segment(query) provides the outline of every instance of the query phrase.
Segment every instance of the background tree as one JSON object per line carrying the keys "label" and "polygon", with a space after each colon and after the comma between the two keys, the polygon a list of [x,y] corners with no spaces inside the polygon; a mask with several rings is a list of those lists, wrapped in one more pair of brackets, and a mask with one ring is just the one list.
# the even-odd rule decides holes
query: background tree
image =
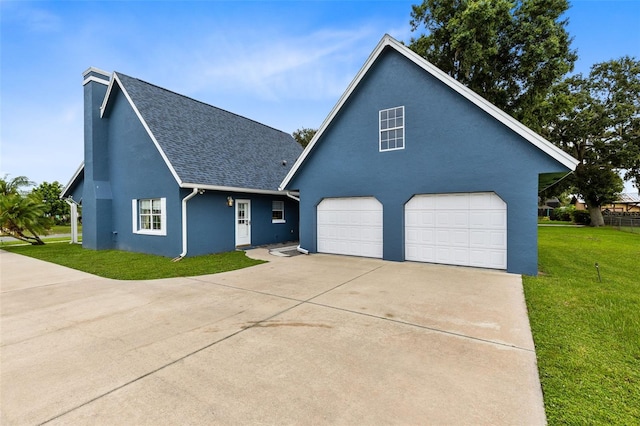
{"label": "background tree", "polygon": [[303,127],[293,132],[292,136],[302,147],[306,147],[316,133],[318,129],[305,128]]}
{"label": "background tree", "polygon": [[422,4],[412,6],[410,28],[415,32],[424,27],[427,33],[411,39],[410,48],[448,74],[523,123],[535,129],[538,123],[532,111],[546,96],[553,84],[573,69],[573,65],[577,57],[575,51],[570,49],[571,40],[566,30],[567,20],[560,17],[569,7],[567,0],[444,0],[424,0]]}
{"label": "background tree", "polygon": [[23,188],[33,185],[25,176],[19,176],[9,181],[6,175],[4,178],[0,179],[0,232],[11,236],[17,239],[36,245],[40,245],[45,244],[38,235],[44,233],[51,227],[52,221],[45,214],[47,207],[39,200],[38,196],[31,194],[26,194]]}
{"label": "background tree", "polygon": [[571,182],[588,206],[593,227],[604,225],[601,209],[602,205],[614,201],[623,188],[623,183],[619,175],[620,170],[627,170],[626,177],[634,179],[637,186],[640,175],[640,62],[634,58],[624,57],[616,60],[595,64],[587,77],[580,74],[569,77],[554,87],[546,101],[540,104],[537,112],[545,124],[540,133],[580,161]]}
{"label": "background tree", "polygon": [[25,194],[29,192],[24,189],[34,185],[34,183],[24,176],[18,176],[10,180],[8,179],[8,175],[5,175],[0,181],[0,195],[19,194]]}
{"label": "background tree", "polygon": [[40,200],[47,206],[46,214],[53,219],[56,224],[65,224],[69,222],[69,207],[65,201],[59,198],[64,187],[59,182],[55,181],[52,183],[44,182],[32,190],[32,193],[40,198]]}

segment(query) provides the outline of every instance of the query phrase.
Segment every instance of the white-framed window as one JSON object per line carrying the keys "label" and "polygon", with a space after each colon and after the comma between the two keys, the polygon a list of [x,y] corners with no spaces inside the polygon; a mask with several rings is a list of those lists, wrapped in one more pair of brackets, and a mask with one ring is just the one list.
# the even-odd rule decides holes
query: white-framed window
{"label": "white-framed window", "polygon": [[132,199],[132,227],[133,233],[151,235],[166,235],[166,198],[152,198],[148,199]]}
{"label": "white-framed window", "polygon": [[285,223],[284,210],[284,201],[272,201],[272,223]]}
{"label": "white-framed window", "polygon": [[379,151],[384,151],[404,149],[405,144],[404,121],[405,123],[404,106],[401,106],[379,111]]}

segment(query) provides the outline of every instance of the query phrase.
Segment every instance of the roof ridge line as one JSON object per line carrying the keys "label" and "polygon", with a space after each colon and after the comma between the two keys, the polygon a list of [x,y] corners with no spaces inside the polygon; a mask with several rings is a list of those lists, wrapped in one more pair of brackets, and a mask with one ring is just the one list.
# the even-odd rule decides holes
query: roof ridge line
{"label": "roof ridge line", "polygon": [[284,131],[242,115],[233,112],[216,106],[194,98],[177,92],[152,83],[146,81],[139,78],[130,76],[130,75],[115,71],[114,73],[128,77],[139,81],[143,83],[178,96],[187,99],[204,105],[208,107],[214,108],[218,110],[255,123],[260,125],[285,134],[291,136],[291,134]]}

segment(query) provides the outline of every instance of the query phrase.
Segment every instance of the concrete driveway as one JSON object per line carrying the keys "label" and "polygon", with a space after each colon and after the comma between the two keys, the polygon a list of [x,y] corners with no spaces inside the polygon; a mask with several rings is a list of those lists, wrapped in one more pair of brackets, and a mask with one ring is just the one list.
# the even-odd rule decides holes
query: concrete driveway
{"label": "concrete driveway", "polygon": [[526,312],[520,276],[495,271],[326,255],[276,257],[261,249],[249,251],[249,256],[267,259],[271,262],[239,271],[206,276],[148,281],[115,281],[101,278],[48,263],[1,251],[1,424],[6,425],[43,424],[544,424],[545,418],[533,344]]}

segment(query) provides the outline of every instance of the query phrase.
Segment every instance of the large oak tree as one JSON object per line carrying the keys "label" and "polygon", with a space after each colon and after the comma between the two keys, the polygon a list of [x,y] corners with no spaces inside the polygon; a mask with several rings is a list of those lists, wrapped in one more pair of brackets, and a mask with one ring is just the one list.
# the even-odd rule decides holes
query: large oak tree
{"label": "large oak tree", "polygon": [[308,145],[317,132],[317,129],[307,128],[303,127],[298,129],[291,134],[297,142],[304,148]]}
{"label": "large oak tree", "polygon": [[637,187],[640,182],[640,61],[628,56],[615,60],[595,64],[588,75],[576,74],[556,85],[545,101],[539,105],[538,112],[544,125],[540,131],[543,135],[580,161],[570,182],[588,205],[592,226],[600,226],[604,224],[600,206],[614,201],[624,186],[618,173],[626,169],[626,178],[634,180]]}
{"label": "large oak tree", "polygon": [[409,47],[448,74],[528,126],[536,125],[537,119],[532,113],[538,103],[546,97],[551,87],[572,69],[577,56],[570,46],[571,39],[566,30],[567,22],[562,16],[569,6],[567,0],[424,0],[421,4],[412,6],[411,21],[412,31],[427,31],[411,40]]}

